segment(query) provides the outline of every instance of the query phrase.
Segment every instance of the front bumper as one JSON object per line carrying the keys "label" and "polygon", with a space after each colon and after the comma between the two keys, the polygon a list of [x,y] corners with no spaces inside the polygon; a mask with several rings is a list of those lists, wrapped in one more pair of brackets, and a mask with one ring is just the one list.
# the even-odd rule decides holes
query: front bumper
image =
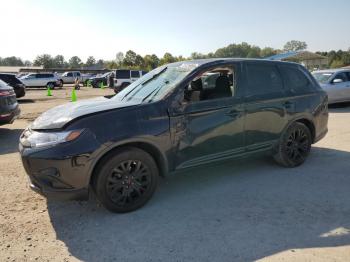
{"label": "front bumper", "polygon": [[93,137],[92,133],[88,132],[84,132],[76,141],[59,144],[48,148],[27,148],[19,144],[19,150],[21,157],[22,163],[29,179],[30,188],[36,192],[50,199],[71,200],[84,200],[88,199],[90,181],[90,177],[94,163],[94,153],[100,145]]}

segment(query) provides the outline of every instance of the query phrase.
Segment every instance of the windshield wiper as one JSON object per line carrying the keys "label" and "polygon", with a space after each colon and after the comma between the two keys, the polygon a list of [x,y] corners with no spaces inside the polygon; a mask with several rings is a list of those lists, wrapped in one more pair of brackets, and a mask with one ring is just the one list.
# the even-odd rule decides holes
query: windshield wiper
{"label": "windshield wiper", "polygon": [[167,67],[164,68],[159,72],[155,74],[150,78],[143,82],[137,85],[131,90],[126,94],[125,94],[121,100],[124,100],[125,96],[126,97],[132,92],[140,85],[143,85],[158,77],[158,76],[167,70]]}
{"label": "windshield wiper", "polygon": [[[147,96],[142,99],[141,103],[145,101],[147,99],[153,94],[154,94],[153,97],[155,97],[159,92],[162,88],[163,87],[169,83],[169,82],[170,81],[166,80],[163,85],[161,85],[148,94]],[[151,99],[150,101],[152,101]]]}

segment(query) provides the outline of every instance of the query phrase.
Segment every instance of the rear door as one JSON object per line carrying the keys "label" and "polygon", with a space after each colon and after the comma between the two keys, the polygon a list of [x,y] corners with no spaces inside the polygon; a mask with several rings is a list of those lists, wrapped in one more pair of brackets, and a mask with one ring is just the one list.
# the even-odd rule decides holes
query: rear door
{"label": "rear door", "polygon": [[245,120],[244,127],[245,131],[246,147],[247,151],[256,151],[268,149],[278,140],[282,131],[287,124],[286,107],[290,106],[286,96],[281,75],[275,63],[265,62],[247,61],[249,62],[245,62],[245,75],[246,79],[245,84]]}
{"label": "rear door", "polygon": [[[347,75],[346,72],[340,72],[336,74],[335,75],[331,81],[331,86],[329,94],[331,96],[332,100],[340,101],[344,101],[350,99],[350,80]],[[339,83],[334,81],[334,80],[339,79],[343,81]]]}

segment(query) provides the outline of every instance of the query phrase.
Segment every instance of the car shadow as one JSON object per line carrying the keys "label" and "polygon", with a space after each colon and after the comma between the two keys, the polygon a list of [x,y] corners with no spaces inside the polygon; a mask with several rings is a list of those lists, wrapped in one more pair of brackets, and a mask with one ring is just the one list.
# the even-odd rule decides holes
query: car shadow
{"label": "car shadow", "polygon": [[1,128],[0,126],[0,155],[7,154],[11,153],[18,152],[18,148],[19,138],[21,134],[23,131],[23,129],[13,129]]}
{"label": "car shadow", "polygon": [[347,103],[342,103],[330,104],[329,107],[329,112],[334,113],[349,113],[350,111],[350,102],[345,102]]}
{"label": "car shadow", "polygon": [[17,99],[18,103],[21,104],[35,103],[36,102],[32,99]]}
{"label": "car shadow", "polygon": [[88,202],[58,202],[48,201],[48,211],[58,239],[63,241],[73,257],[85,261],[250,261],[263,258],[287,250],[321,247],[336,247],[350,244],[350,187],[350,152],[314,147],[306,163],[298,168],[290,169],[277,166],[270,160],[260,158],[237,160],[185,171],[161,180],[158,191],[146,206],[134,212],[125,214],[114,214],[107,212],[94,198]]}

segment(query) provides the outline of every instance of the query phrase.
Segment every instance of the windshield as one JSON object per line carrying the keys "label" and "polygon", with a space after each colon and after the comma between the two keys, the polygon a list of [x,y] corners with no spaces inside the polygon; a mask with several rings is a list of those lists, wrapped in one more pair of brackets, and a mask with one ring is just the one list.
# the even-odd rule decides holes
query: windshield
{"label": "windshield", "polygon": [[160,67],[148,73],[133,83],[112,98],[121,101],[149,102],[157,101],[161,99],[166,95],[173,90],[174,87],[178,84],[194,69],[199,65],[193,64],[187,64],[177,64],[165,66]]}
{"label": "windshield", "polygon": [[314,72],[316,73],[312,73],[312,74],[317,81],[321,83],[327,83],[330,79],[333,74],[332,72]]}

